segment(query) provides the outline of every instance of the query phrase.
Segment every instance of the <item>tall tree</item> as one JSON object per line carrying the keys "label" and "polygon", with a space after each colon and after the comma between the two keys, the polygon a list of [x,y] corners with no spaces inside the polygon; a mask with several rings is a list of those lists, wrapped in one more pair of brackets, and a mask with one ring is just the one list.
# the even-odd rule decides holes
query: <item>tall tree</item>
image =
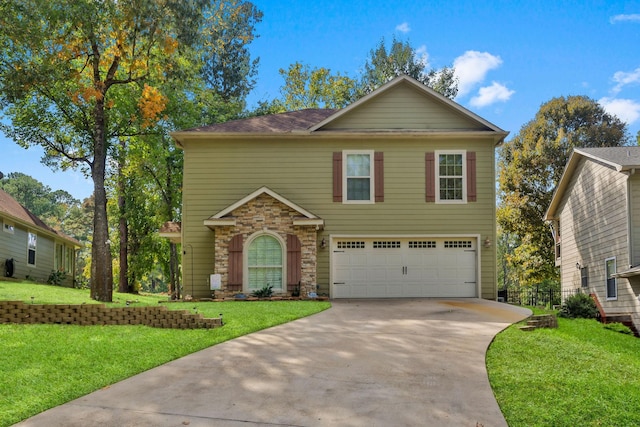
{"label": "tall tree", "polygon": [[284,98],[281,103],[285,110],[293,111],[308,108],[343,108],[357,99],[357,81],[339,73],[333,75],[330,69],[321,67],[312,69],[307,65],[296,62],[287,69],[280,69],[279,72],[286,81],[280,90]]}
{"label": "tall tree", "polygon": [[149,84],[183,77],[182,71],[194,64],[191,47],[203,45],[199,37],[207,15],[216,14],[217,3],[205,0],[164,1],[160,0],[105,1],[81,0],[49,2],[35,0],[9,0],[0,5],[0,110],[5,118],[10,119],[11,125],[2,125],[3,132],[25,147],[35,144],[44,146],[47,163],[61,167],[82,167],[93,179],[95,205],[93,231],[91,277],[91,297],[101,301],[111,301],[113,281],[107,217],[105,181],[107,161],[118,138],[135,134],[159,119],[166,104],[166,99],[156,86]]}
{"label": "tall tree", "polygon": [[[139,280],[160,264],[167,273],[171,287],[171,297],[180,298],[178,269],[179,257],[176,243],[168,243],[168,248],[159,248],[167,243],[162,239],[158,241],[149,230],[158,229],[163,221],[180,221],[180,195],[182,152],[176,149],[167,134],[170,130],[193,127],[237,118],[245,107],[245,98],[255,84],[254,78],[258,59],[251,59],[247,46],[254,39],[255,24],[261,20],[262,14],[251,2],[233,0],[216,3],[215,14],[206,15],[207,20],[198,52],[202,60],[202,66],[199,73],[203,80],[196,86],[179,80],[161,82],[157,85],[167,100],[163,118],[148,128],[144,135],[121,139],[118,158],[118,176],[113,189],[118,196],[119,262],[119,288],[122,293],[139,287]],[[146,191],[154,196],[146,196],[140,191]]]}
{"label": "tall tree", "polygon": [[248,46],[255,38],[255,25],[262,20],[263,14],[249,1],[234,0],[225,2],[219,2],[218,12],[208,17],[209,21],[204,30],[203,66],[202,71],[207,88],[218,94],[225,101],[238,101],[242,102],[254,87],[259,58],[251,58]]}
{"label": "tall tree", "polygon": [[408,75],[452,100],[458,94],[458,83],[452,67],[445,67],[440,70],[432,69],[427,70],[427,63],[424,59],[420,58],[415,50],[408,41],[400,41],[394,37],[388,49],[383,38],[376,47],[370,51],[369,57],[364,66],[358,88],[360,95],[366,95],[396,77],[402,75]]}
{"label": "tall tree", "polygon": [[573,148],[580,147],[601,147],[626,145],[629,141],[626,124],[616,117],[607,113],[597,102],[585,96],[556,97],[541,106],[534,119],[523,126],[517,135],[502,147],[499,163],[499,185],[500,203],[497,214],[499,224],[505,233],[511,233],[520,243],[506,259],[518,269],[520,284],[527,285],[557,278],[557,272],[554,265],[554,245],[548,225],[544,223],[543,218]]}

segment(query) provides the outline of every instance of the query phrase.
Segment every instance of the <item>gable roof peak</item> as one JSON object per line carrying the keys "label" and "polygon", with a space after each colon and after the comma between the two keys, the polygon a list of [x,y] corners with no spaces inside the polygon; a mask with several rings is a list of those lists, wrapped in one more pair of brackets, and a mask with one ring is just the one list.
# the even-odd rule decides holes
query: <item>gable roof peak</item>
{"label": "gable roof peak", "polygon": [[318,219],[320,218],[308,211],[284,197],[267,187],[268,186],[263,186],[241,199],[210,217],[210,219],[221,219],[238,208],[264,194],[268,195],[301,214],[304,217],[310,219]]}
{"label": "gable roof peak", "polygon": [[454,111],[464,116],[471,121],[479,124],[491,131],[502,135],[500,140],[504,139],[509,133],[474,113],[457,103],[417,80],[405,74],[403,74],[384,84],[368,94],[342,109],[338,110],[333,114],[324,120],[309,128],[310,133],[321,129],[339,118],[344,116],[386,93],[401,85],[407,85],[418,92]]}

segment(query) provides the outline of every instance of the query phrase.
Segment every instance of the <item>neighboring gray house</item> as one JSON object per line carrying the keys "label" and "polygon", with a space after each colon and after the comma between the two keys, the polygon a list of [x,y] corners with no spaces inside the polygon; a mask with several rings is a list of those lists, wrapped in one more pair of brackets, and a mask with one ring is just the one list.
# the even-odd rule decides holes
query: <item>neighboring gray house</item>
{"label": "neighboring gray house", "polygon": [[640,292],[640,147],[587,148],[575,149],[568,162],[544,219],[551,221],[556,245],[556,265],[560,267],[562,291],[581,289],[596,296],[606,316],[625,314],[631,316],[636,327],[640,330],[640,303],[638,299]]}
{"label": "neighboring gray house", "polygon": [[63,271],[67,274],[63,284],[72,287],[74,278],[76,254],[76,250],[80,249],[81,245],[78,241],[55,230],[47,225],[41,220],[0,188],[0,224],[3,228],[0,232],[0,268],[3,277],[12,277],[20,279],[29,279],[45,283],[53,271]]}

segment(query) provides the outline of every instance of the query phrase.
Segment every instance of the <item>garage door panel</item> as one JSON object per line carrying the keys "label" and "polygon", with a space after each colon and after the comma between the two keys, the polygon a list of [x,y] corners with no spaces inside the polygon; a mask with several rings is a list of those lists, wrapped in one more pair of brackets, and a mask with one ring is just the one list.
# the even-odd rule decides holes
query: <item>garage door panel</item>
{"label": "garage door panel", "polygon": [[332,297],[337,298],[376,298],[399,297],[477,297],[476,269],[476,239],[359,239],[355,241],[336,241],[332,258],[333,268],[333,284]]}

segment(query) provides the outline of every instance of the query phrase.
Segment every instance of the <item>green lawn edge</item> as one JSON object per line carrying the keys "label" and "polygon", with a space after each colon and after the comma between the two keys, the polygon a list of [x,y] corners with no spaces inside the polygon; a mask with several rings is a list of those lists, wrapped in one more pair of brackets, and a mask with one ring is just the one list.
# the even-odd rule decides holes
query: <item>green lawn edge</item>
{"label": "green lawn edge", "polygon": [[[218,317],[222,313],[225,324],[222,328],[185,330],[179,329],[162,329],[143,326],[101,326],[0,324],[0,427],[8,426],[51,408],[67,402],[157,366],[225,341],[321,312],[332,306],[326,301],[266,301],[244,302],[229,301],[225,302],[180,302],[165,304],[170,309],[202,313],[206,317]],[[0,281],[0,300],[18,300],[29,303],[44,304],[71,304],[96,303],[89,298],[89,291],[28,283]],[[167,301],[167,296],[116,294],[110,306],[124,306],[128,300],[131,305],[157,305],[159,301]]]}
{"label": "green lawn edge", "polygon": [[542,329],[526,332],[520,330],[521,323],[510,326],[495,337],[487,352],[486,359],[489,380],[499,405],[510,427],[529,426],[625,426],[640,425],[640,351],[640,339],[607,329],[604,325],[592,319],[570,319],[558,318],[558,329]]}

